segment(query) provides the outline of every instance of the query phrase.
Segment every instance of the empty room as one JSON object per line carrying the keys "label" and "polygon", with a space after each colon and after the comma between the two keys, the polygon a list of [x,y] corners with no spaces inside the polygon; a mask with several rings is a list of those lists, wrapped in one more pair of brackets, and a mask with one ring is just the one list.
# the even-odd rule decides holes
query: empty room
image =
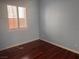
{"label": "empty room", "polygon": [[0,59],[79,59],[79,27],[79,0],[0,0]]}

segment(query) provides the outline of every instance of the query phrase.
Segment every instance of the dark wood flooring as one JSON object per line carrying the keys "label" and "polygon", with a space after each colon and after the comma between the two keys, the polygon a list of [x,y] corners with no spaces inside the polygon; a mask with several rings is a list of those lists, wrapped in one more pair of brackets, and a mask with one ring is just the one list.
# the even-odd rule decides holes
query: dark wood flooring
{"label": "dark wood flooring", "polygon": [[25,44],[15,47],[2,51],[0,51],[0,59],[79,59],[79,55],[75,53],[69,51],[61,48],[53,45],[49,43],[39,40],[38,40]]}

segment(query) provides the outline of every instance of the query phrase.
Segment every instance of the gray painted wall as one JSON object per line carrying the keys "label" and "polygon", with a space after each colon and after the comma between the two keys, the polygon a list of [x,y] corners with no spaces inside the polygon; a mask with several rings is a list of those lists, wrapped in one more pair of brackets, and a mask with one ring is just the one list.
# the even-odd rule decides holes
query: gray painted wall
{"label": "gray painted wall", "polygon": [[79,0],[41,0],[40,7],[40,37],[48,40],[49,41],[53,42],[57,44],[59,44],[68,48],[79,51]]}
{"label": "gray painted wall", "polygon": [[[38,0],[28,0],[28,9],[29,15],[27,20],[28,26],[26,29],[21,30],[9,31],[8,24],[7,13],[6,4],[6,0],[1,0],[3,1],[0,0],[0,50],[1,50],[14,46],[21,44],[26,43],[30,41],[35,40],[40,37],[39,36],[38,33],[39,35],[39,27],[38,29],[39,25],[38,23],[39,17],[39,13],[38,10],[39,12],[38,7],[39,9],[38,5],[39,7]],[[11,1],[11,0],[9,2],[8,1],[8,0],[7,1],[7,3],[15,4],[12,2]],[[23,1],[25,0],[21,0]],[[13,1],[15,0],[12,0]],[[26,5],[26,2],[25,3]]]}

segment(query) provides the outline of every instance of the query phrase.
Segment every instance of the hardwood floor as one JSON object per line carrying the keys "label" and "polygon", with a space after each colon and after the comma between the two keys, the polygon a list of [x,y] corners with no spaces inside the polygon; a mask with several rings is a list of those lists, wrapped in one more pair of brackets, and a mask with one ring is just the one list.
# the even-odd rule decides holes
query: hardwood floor
{"label": "hardwood floor", "polygon": [[37,40],[26,44],[15,47],[2,51],[0,51],[0,59],[79,59],[79,55],[69,51],[56,46],[55,46],[51,44],[40,40]]}

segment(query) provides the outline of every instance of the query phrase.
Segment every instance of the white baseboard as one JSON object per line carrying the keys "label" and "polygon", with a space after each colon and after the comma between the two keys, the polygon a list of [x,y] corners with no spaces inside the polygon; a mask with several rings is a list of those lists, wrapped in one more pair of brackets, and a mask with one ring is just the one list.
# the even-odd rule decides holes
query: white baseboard
{"label": "white baseboard", "polygon": [[40,38],[37,38],[30,40],[26,42],[26,41],[24,42],[20,42],[16,44],[12,45],[9,46],[4,48],[0,48],[0,51],[8,49],[14,47],[24,44],[34,41],[39,39]]}
{"label": "white baseboard", "polygon": [[56,43],[54,43],[48,40],[42,39],[40,40],[42,40],[49,43],[54,45],[65,49],[77,54],[79,54],[79,51],[77,51],[73,49],[68,48]]}

